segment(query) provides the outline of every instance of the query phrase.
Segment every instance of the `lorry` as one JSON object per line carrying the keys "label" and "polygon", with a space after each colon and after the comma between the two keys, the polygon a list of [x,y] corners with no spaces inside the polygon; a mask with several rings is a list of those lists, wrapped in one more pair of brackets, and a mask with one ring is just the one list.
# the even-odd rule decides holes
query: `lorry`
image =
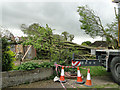
{"label": "lorry", "polygon": [[[120,85],[120,50],[111,50],[107,49],[109,50],[96,50],[96,55],[99,60],[100,60],[101,64],[105,67],[107,71],[111,71],[112,76],[114,81]],[[112,2],[117,3],[118,3],[118,47],[120,47],[120,0],[112,0]]]}
{"label": "lorry", "polygon": [[[81,66],[101,66],[105,67],[108,72],[111,72],[112,76],[114,81],[120,85],[120,49],[117,50],[116,48],[116,50],[110,49],[103,50],[102,48],[101,50],[99,49],[97,50],[96,48],[95,50],[91,50],[91,54],[94,55],[96,55],[96,59],[94,60],[83,60],[75,59],[74,57],[74,53],[73,56],[72,61],[79,61],[81,64]],[[118,45],[120,48],[120,0],[112,0],[112,2],[117,3],[118,3],[118,18],[119,16],[118,23]]]}

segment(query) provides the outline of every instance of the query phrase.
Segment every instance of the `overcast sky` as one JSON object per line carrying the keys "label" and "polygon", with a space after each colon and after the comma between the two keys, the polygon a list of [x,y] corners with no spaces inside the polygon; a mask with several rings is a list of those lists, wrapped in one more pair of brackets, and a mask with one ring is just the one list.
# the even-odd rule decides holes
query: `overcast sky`
{"label": "overcast sky", "polygon": [[100,16],[104,25],[104,27],[106,23],[109,23],[113,21],[114,19],[114,7],[117,7],[117,5],[113,3],[112,4],[112,0],[62,0],[49,0],[49,3],[48,0],[28,0],[9,0],[9,3],[8,0],[3,0],[5,1],[0,1],[1,2],[3,2],[0,5],[1,10],[0,14],[1,18],[0,18],[2,22],[0,24],[4,27],[11,31],[15,36],[21,36],[24,34],[20,31],[20,27],[22,23],[23,24],[29,25],[33,23],[39,23],[43,26],[45,26],[45,24],[47,24],[53,29],[57,29],[53,32],[59,34],[60,34],[64,31],[66,31],[71,34],[74,34],[75,36],[73,43],[74,42],[80,44],[84,41],[90,41],[94,42],[96,40],[102,40],[99,38],[93,39],[86,35],[83,30],[80,29],[80,24],[79,19],[80,17],[77,11],[77,7],[83,5],[87,5],[92,9],[95,11],[96,15]]}

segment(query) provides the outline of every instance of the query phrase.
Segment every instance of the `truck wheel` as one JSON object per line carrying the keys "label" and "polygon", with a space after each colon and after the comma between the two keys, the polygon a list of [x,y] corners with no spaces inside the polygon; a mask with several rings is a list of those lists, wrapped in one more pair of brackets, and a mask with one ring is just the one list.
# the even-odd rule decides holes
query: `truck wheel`
{"label": "truck wheel", "polygon": [[120,85],[120,57],[114,57],[111,62],[110,67],[111,71],[114,81]]}

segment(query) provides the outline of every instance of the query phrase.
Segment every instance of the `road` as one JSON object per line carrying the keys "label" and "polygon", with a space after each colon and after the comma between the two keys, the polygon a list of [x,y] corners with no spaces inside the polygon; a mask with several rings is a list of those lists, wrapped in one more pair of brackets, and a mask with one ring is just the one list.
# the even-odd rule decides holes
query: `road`
{"label": "road", "polygon": [[[92,81],[93,85],[92,88],[120,88],[120,86],[118,84],[114,83],[112,77],[110,76],[94,76],[93,78],[92,76]],[[32,83],[20,85],[12,87],[9,88],[63,88],[61,84],[59,82],[55,82],[52,80],[43,80],[45,81],[40,81]],[[67,81],[67,83],[63,83],[66,88],[71,88],[73,87],[69,84],[72,84],[74,87],[79,88],[87,88],[82,84],[76,84],[75,81],[77,80],[73,79],[66,79]]]}

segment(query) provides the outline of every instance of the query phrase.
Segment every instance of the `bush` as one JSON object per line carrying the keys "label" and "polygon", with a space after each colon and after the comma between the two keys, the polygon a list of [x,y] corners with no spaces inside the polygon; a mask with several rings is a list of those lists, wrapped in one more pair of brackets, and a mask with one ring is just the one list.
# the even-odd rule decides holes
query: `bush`
{"label": "bush", "polygon": [[52,62],[44,62],[40,64],[39,67],[48,67],[46,68],[54,67],[54,63]]}
{"label": "bush", "polygon": [[22,64],[17,67],[16,70],[32,70],[38,68],[45,67],[49,68],[54,66],[54,64],[49,62],[45,62],[40,64],[32,62],[26,62]]}
{"label": "bush", "polygon": [[26,62],[22,64],[17,67],[17,70],[31,70],[39,67],[39,64],[37,63],[30,62]]}
{"label": "bush", "polygon": [[3,38],[2,39],[2,71],[8,71],[13,69],[14,65],[13,61],[15,61],[15,54],[10,50],[9,43],[8,44],[7,39]]}

